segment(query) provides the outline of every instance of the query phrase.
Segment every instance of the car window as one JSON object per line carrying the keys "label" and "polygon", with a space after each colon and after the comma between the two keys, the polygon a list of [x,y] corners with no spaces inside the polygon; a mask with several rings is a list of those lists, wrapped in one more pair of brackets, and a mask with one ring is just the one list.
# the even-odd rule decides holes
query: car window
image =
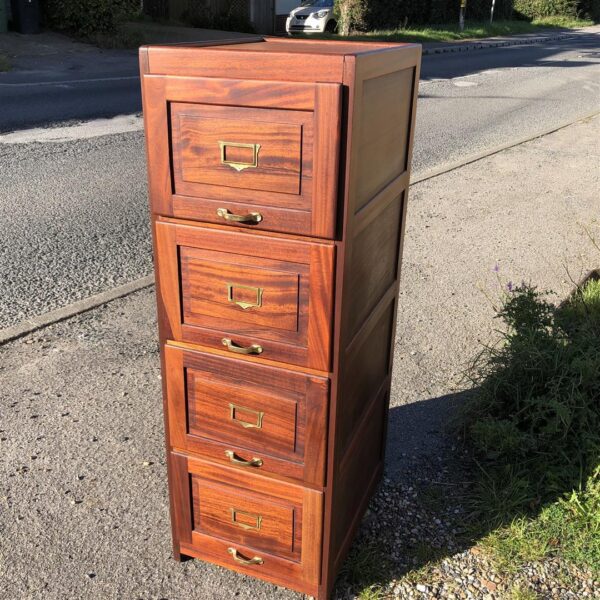
{"label": "car window", "polygon": [[328,8],[333,6],[333,0],[306,0],[301,3],[301,6],[306,7],[310,6],[320,8]]}

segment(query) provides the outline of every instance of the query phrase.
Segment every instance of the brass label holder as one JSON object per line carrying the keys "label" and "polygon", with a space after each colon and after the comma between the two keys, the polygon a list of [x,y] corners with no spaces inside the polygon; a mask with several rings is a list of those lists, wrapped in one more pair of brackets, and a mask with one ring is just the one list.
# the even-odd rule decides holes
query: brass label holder
{"label": "brass label holder", "polygon": [[[231,420],[237,423],[246,429],[250,428],[254,428],[261,429],[264,415],[264,412],[251,409],[238,405],[229,402],[230,416]],[[239,418],[235,415],[238,411],[252,414],[256,416],[254,422],[246,421]]]}
{"label": "brass label holder", "polygon": [[[232,507],[230,508],[231,516],[231,522],[241,528],[246,530],[250,530],[259,531],[261,527],[262,523],[262,515],[255,514],[237,509]],[[254,520],[254,524],[250,524],[242,522],[238,520],[238,516],[244,516],[250,520]]]}
{"label": "brass label holder", "polygon": [[[261,146],[260,144],[245,143],[241,143],[225,141],[218,141],[220,149],[220,156],[221,164],[229,166],[238,172],[240,172],[245,169],[252,168],[256,168],[258,165],[258,156]],[[248,162],[233,161],[227,160],[227,153],[226,151],[227,147],[236,148],[248,149],[252,150],[252,160]]]}
{"label": "brass label holder", "polygon": [[[244,310],[251,308],[258,308],[262,306],[262,302],[263,288],[230,283],[226,283],[227,289],[228,301],[239,306]],[[248,290],[256,294],[256,300],[253,302],[235,300],[234,293],[234,289],[243,289]]]}

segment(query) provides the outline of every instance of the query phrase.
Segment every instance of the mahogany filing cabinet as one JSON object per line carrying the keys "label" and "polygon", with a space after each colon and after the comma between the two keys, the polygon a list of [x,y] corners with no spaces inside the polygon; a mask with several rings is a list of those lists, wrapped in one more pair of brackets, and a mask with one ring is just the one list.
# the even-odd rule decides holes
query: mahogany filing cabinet
{"label": "mahogany filing cabinet", "polygon": [[156,275],[174,558],[195,557],[324,599],[328,597],[363,514],[382,473],[400,271],[421,52],[419,45],[252,38],[205,44],[142,47],[140,56]]}

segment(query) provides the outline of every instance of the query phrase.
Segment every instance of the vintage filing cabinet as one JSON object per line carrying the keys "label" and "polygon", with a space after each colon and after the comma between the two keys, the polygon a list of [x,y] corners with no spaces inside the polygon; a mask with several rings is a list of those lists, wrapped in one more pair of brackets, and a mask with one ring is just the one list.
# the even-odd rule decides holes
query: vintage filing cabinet
{"label": "vintage filing cabinet", "polygon": [[195,557],[326,599],[371,495],[382,474],[399,279],[421,51],[419,46],[257,38],[218,43],[143,47],[140,54],[155,257],[174,557]]}

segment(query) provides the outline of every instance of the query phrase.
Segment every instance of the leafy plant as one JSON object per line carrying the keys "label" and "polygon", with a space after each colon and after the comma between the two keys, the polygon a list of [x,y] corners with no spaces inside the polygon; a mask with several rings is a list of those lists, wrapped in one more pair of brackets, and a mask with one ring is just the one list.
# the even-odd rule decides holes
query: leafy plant
{"label": "leafy plant", "polygon": [[122,20],[138,14],[140,6],[139,0],[47,0],[44,7],[45,19],[50,26],[63,30],[71,31],[82,36],[89,36],[96,33],[111,33],[115,31],[118,23]]}
{"label": "leafy plant", "polygon": [[471,367],[468,375],[477,390],[466,407],[466,434],[481,472],[475,499],[476,510],[496,525],[516,514],[525,514],[573,489],[582,489],[598,463],[600,454],[600,282],[591,282],[562,307],[557,308],[546,300],[546,295],[525,284],[509,293],[498,315],[507,325],[500,344],[486,347]]}
{"label": "leafy plant", "polygon": [[496,528],[484,539],[484,545],[492,549],[503,570],[514,570],[521,563],[559,554],[600,574],[600,280],[591,279],[566,302],[557,307],[547,301],[547,295],[526,284],[508,292],[498,313],[506,327],[498,344],[484,348],[468,372],[474,387],[463,416],[466,438],[480,473],[470,499],[474,513],[487,527]]}
{"label": "leafy plant", "polygon": [[338,32],[343,36],[347,36],[353,31],[363,29],[365,25],[365,17],[367,9],[367,0],[335,0],[334,5],[334,10],[338,23]]}
{"label": "leafy plant", "polygon": [[514,10],[519,16],[532,19],[558,15],[573,17],[577,17],[578,13],[579,0],[514,0]]}

